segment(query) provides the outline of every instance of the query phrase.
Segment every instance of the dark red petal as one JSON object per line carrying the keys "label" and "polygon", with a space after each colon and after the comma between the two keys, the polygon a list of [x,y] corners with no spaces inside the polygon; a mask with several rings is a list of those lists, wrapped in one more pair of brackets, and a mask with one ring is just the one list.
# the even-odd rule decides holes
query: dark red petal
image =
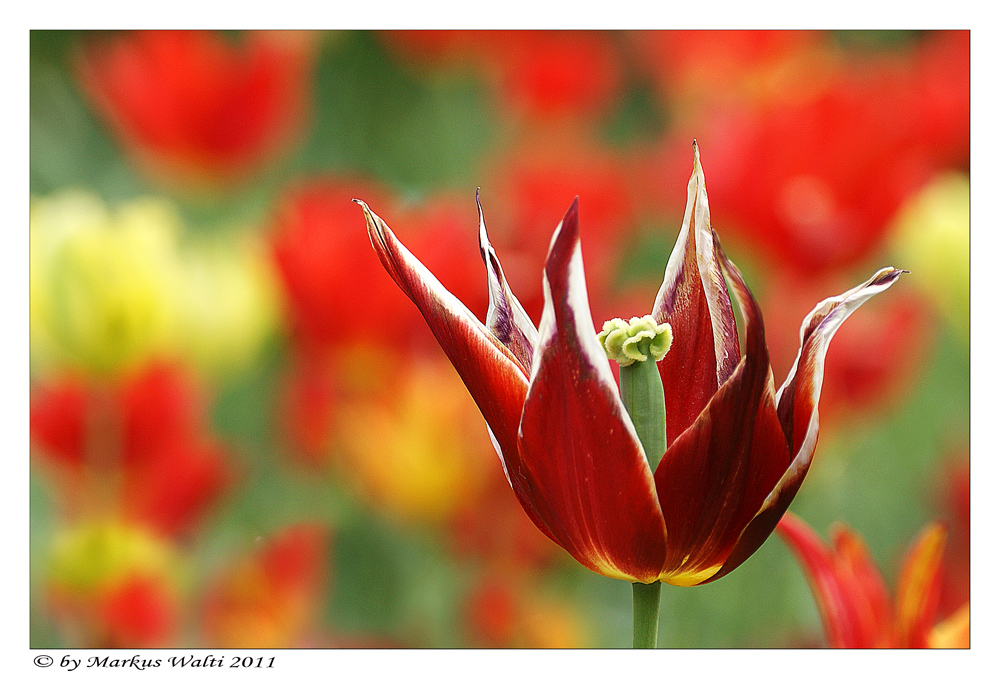
{"label": "dark red petal", "polygon": [[528,387],[527,376],[514,355],[453,295],[401,244],[386,224],[361,201],[357,201],[364,210],[369,235],[373,246],[387,272],[419,309],[439,343],[465,384],[484,417],[509,482],[527,514],[543,532],[552,537],[528,499],[522,480],[508,472],[508,466],[519,467],[517,435],[522,410]]}
{"label": "dark red petal", "polygon": [[487,269],[490,298],[486,326],[493,335],[510,350],[526,374],[530,371],[533,353],[538,337],[537,330],[520,303],[510,290],[498,258],[488,238],[478,191],[477,189],[477,204],[479,211],[480,229],[479,234],[481,254]]}
{"label": "dark red petal", "polygon": [[716,241],[716,256],[725,268],[746,320],[746,355],[691,426],[669,446],[655,473],[657,491],[668,532],[668,552],[664,572],[667,581],[677,584],[697,584],[714,575],[728,558],[742,533],[786,469],[790,458],[788,446],[775,411],[773,383],[760,310],[735,267],[728,261]]}
{"label": "dark red petal", "polygon": [[707,194],[698,148],[696,143],[694,169],[688,187],[687,205],[678,239],[668,261],[663,282],[655,300],[652,313],[658,322],[669,322],[673,329],[673,342],[669,353],[658,364],[666,398],[666,430],[668,443],[673,442],[697,417],[721,384],[730,376],[739,361],[740,355],[734,315],[724,279],[714,249]]}
{"label": "dark red petal", "polygon": [[891,286],[903,271],[891,267],[878,271],[869,281],[839,296],[830,298],[820,303],[803,323],[801,332],[802,344],[799,354],[788,377],[777,393],[779,421],[794,455],[787,469],[756,515],[747,527],[723,567],[713,578],[718,578],[734,569],[750,556],[768,537],[790,504],[802,482],[811,463],[818,436],[818,404],[823,375],[823,365],[828,347],[833,335],[847,317],[866,300]]}
{"label": "dark red petal", "polygon": [[598,573],[625,580],[649,582],[658,579],[664,559],[666,534],[648,463],[633,426],[620,399],[608,361],[596,337],[587,296],[578,234],[577,205],[575,201],[554,236],[544,275],[545,306],[539,329],[540,338],[532,369],[531,383],[521,423],[521,467],[508,464],[509,476],[524,478],[531,502],[557,541],[579,562]]}

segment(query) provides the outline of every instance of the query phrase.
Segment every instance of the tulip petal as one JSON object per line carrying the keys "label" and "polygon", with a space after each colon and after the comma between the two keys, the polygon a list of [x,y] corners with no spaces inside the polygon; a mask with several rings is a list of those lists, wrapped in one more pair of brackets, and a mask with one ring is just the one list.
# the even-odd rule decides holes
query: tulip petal
{"label": "tulip petal", "polygon": [[649,466],[634,427],[622,403],[606,355],[597,340],[586,291],[578,232],[577,205],[575,201],[553,236],[543,279],[545,302],[520,431],[521,469],[508,468],[512,477],[522,474],[528,481],[530,500],[558,543],[583,565],[603,575],[631,581],[656,581],[664,561],[666,533]]}
{"label": "tulip petal", "polygon": [[901,645],[908,648],[927,648],[937,612],[942,583],[942,562],[947,531],[941,522],[933,522],[923,530],[907,553],[897,583],[896,599],[897,603],[898,638]]}
{"label": "tulip petal", "polygon": [[746,353],[697,418],[668,448],[655,473],[656,487],[668,534],[668,551],[662,579],[672,584],[685,585],[699,584],[716,575],[733,550],[744,529],[753,518],[788,466],[790,455],[786,439],[776,415],[773,380],[766,346],[761,312],[738,271],[725,256],[717,240],[713,238],[714,259],[723,266],[746,320]]}
{"label": "tulip petal", "polygon": [[884,579],[872,559],[864,542],[859,535],[846,526],[835,525],[832,531],[832,544],[842,583],[849,594],[855,617],[854,638],[849,647],[887,647],[892,645],[892,630],[893,616],[892,603]]}
{"label": "tulip petal", "polygon": [[361,201],[355,201],[363,208],[372,245],[386,270],[401,289],[414,303],[424,317],[429,327],[465,384],[484,417],[491,437],[512,488],[527,514],[547,536],[552,537],[527,499],[527,492],[519,478],[510,474],[508,470],[519,468],[517,434],[522,410],[528,387],[527,377],[516,356],[505,346],[453,295],[398,240],[388,226]]}
{"label": "tulip petal", "polygon": [[740,357],[736,325],[731,303],[714,249],[706,186],[696,141],[694,147],[694,169],[688,185],[687,204],[678,239],[669,258],[663,281],[654,303],[652,314],[658,323],[669,322],[674,330],[673,343],[669,353],[658,364],[666,396],[666,430],[668,443],[674,441],[697,417],[714,393],[735,369]]}
{"label": "tulip petal", "polygon": [[498,258],[488,238],[482,208],[477,190],[477,203],[479,214],[479,237],[481,254],[487,269],[490,298],[487,314],[486,326],[493,335],[512,352],[527,376],[530,371],[533,353],[537,342],[538,334],[534,325],[520,303],[512,293],[508,285]]}
{"label": "tulip petal", "polygon": [[726,574],[746,560],[769,536],[788,507],[801,484],[811,463],[818,436],[818,404],[822,383],[825,357],[831,339],[844,320],[866,300],[890,287],[904,271],[888,267],[877,272],[871,279],[839,296],[829,298],[820,303],[804,321],[801,330],[801,348],[788,377],[777,393],[777,414],[790,449],[795,452],[787,469],[744,531],[726,562],[713,579]]}
{"label": "tulip petal", "polygon": [[[801,564],[817,604],[829,647],[835,648],[862,648],[885,647],[890,642],[885,632],[890,631],[888,614],[889,604],[884,582],[871,560],[862,540],[846,527],[838,527],[835,531],[836,551],[832,551],[806,523],[792,513],[786,513],[777,524],[777,532]],[[877,589],[868,588],[869,581],[862,587],[853,577],[859,570],[866,573],[865,579],[874,578]],[[869,601],[866,596],[874,592],[878,601]],[[876,617],[865,617],[862,613],[874,613]]]}

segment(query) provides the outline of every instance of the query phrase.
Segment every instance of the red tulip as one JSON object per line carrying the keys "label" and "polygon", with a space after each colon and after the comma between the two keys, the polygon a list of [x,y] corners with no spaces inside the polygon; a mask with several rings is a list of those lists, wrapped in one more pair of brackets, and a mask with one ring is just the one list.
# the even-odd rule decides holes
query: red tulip
{"label": "red tulip", "polygon": [[31,406],[31,437],[38,451],[59,477],[65,501],[72,507],[86,502],[110,508],[132,520],[168,535],[182,534],[195,525],[228,486],[234,474],[222,444],[206,430],[194,390],[174,365],[152,364],[122,384],[109,386],[103,392],[70,378],[37,387]]}
{"label": "red tulip", "polygon": [[306,34],[283,31],[248,33],[239,44],[232,44],[219,34],[207,31],[140,31],[88,44],[81,54],[79,70],[83,87],[97,109],[124,143],[158,174],[185,180],[227,181],[243,175],[277,152],[301,127],[307,103],[313,39]]}
{"label": "red tulip", "polygon": [[967,604],[938,626],[934,626],[941,589],[942,565],[946,532],[942,523],[931,523],[922,532],[906,555],[897,584],[896,600],[894,605],[882,576],[873,562],[862,539],[846,526],[836,526],[832,533],[832,548],[828,547],[805,522],[789,512],[778,522],[777,531],[803,566],[818,604],[829,646],[839,648],[884,648],[969,647],[969,609]]}
{"label": "red tulip", "polygon": [[[377,308],[410,324],[409,308],[390,282],[379,273],[377,263],[373,261],[364,235],[349,227],[348,212],[354,207],[349,200],[359,192],[374,192],[388,202],[393,199],[371,184],[325,179],[317,179],[295,188],[284,198],[274,216],[270,239],[273,256],[286,294],[292,329],[297,343],[310,349],[368,343],[356,324],[357,308]],[[438,198],[414,209],[392,208],[393,217],[406,222],[406,230],[414,235],[429,258],[446,270],[450,284],[471,290],[473,280],[479,282],[478,272],[473,272],[466,258],[457,257],[452,244],[468,234],[457,233],[455,211],[447,199]],[[486,306],[485,294],[481,305]]]}
{"label": "red tulip", "polygon": [[498,105],[508,111],[544,123],[598,116],[612,104],[623,83],[621,59],[610,34],[600,31],[545,31],[541,30],[421,31],[387,31],[380,34],[390,48],[410,64],[444,70],[453,67],[473,67],[489,81],[495,81]]}
{"label": "red tulip", "polygon": [[[802,324],[800,355],[781,389],[774,391],[760,310],[735,267],[725,256],[710,223],[705,181],[696,147],[684,221],[651,313],[657,324],[670,323],[674,337],[672,347],[658,366],[666,402],[666,451],[645,451],[620,395],[603,347],[596,339],[586,289],[578,229],[578,209],[575,201],[554,233],[543,274],[545,305],[537,331],[509,288],[480,214],[480,250],[487,267],[491,301],[484,325],[401,244],[383,220],[362,203],[372,244],[388,273],[417,306],[482,412],[512,489],[534,525],[582,564],[600,574],[633,582],[696,585],[724,575],[746,560],[767,538],[799,488],[813,456],[818,430],[817,408],[826,351],[835,330],[864,301],[889,287],[902,271],[887,267],[853,290],[821,302]],[[734,291],[746,325],[746,354],[741,353],[726,281]],[[663,456],[654,471],[646,458]]]}
{"label": "red tulip", "polygon": [[[967,167],[969,148],[969,40],[967,30],[933,33],[915,45],[909,57],[890,53],[848,61],[834,69],[829,65],[789,70],[783,77],[751,78],[770,95],[755,103],[748,98],[722,106],[708,106],[702,115],[678,119],[663,158],[663,172],[648,172],[651,193],[659,193],[663,176],[684,176],[687,160],[674,141],[694,131],[720,149],[714,157],[713,196],[716,217],[761,248],[769,259],[807,276],[861,263],[883,246],[894,216],[905,201],[941,171]],[[769,50],[816,37],[812,34],[781,32],[777,35],[726,33],[730,40],[771,43]],[[692,78],[701,84],[717,82],[700,71]],[[720,88],[707,87],[713,98]],[[739,90],[733,81],[726,93]],[[735,44],[731,51],[744,54]]]}

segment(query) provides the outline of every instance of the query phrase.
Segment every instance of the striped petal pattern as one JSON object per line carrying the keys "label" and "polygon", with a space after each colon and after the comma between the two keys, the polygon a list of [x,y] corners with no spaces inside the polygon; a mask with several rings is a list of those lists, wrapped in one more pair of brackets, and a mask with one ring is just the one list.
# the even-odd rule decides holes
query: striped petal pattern
{"label": "striped petal pattern", "polygon": [[577,220],[577,205],[575,201],[555,233],[544,272],[543,287],[545,301],[529,389],[520,426],[521,459],[531,477],[537,480],[532,500],[560,545],[585,566],[601,574],[634,581],[651,582],[657,580],[664,560],[666,532],[645,453],[620,397],[606,356],[596,337],[586,292]]}
{"label": "striped petal pattern", "polygon": [[683,332],[675,332],[671,349],[657,365],[666,391],[666,429],[668,445],[695,420],[718,388],[736,368],[740,354],[733,310],[718,260],[714,255],[714,239],[711,227],[707,193],[698,146],[694,143],[695,166],[687,188],[687,203],[678,239],[668,261],[663,282],[655,299],[652,314],[658,323],[667,322]]}
{"label": "striped petal pattern", "polygon": [[[588,568],[606,576],[637,582],[663,581],[679,585],[696,585],[722,577],[746,560],[772,532],[797,491],[812,460],[818,433],[818,404],[826,352],[835,331],[860,304],[892,285],[903,271],[886,267],[860,286],[820,303],[802,324],[800,353],[781,389],[775,392],[760,309],[735,266],[725,256],[710,222],[707,191],[697,143],[683,222],[651,314],[673,328],[673,346],[657,367],[665,390],[667,451],[652,471],[595,332],[587,296],[575,200],[553,235],[543,273],[544,310],[537,330],[508,286],[498,257],[489,241],[478,194],[480,248],[491,298],[485,324],[479,321],[396,238],[388,226],[361,201],[372,244],[387,272],[418,308],[480,408],[508,480],[524,510],[541,531]],[[741,352],[730,292],[745,319],[745,354]]]}
{"label": "striped petal pattern", "polygon": [[776,414],[773,382],[764,335],[761,312],[735,267],[727,260],[716,240],[713,248],[731,283],[746,322],[746,354],[692,424],[671,444],[656,471],[657,489],[668,528],[668,561],[665,566],[664,581],[676,584],[699,584],[718,573],[744,530],[788,466],[790,458],[788,446]]}

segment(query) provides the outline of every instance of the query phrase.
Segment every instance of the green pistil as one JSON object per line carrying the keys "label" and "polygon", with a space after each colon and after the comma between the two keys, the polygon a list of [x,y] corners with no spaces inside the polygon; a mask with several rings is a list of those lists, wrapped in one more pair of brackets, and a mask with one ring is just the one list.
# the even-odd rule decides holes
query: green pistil
{"label": "green pistil", "polygon": [[633,318],[628,322],[621,319],[613,319],[605,323],[597,339],[602,343],[609,358],[619,363],[621,396],[648,459],[651,469],[655,469],[666,450],[665,415],[664,391],[656,362],[663,358],[669,349],[672,341],[671,326],[667,323],[657,324],[650,315],[640,318]]}
{"label": "green pistil", "polygon": [[627,322],[619,318],[612,319],[604,323],[602,330],[598,337],[609,359],[614,360],[622,366],[628,366],[638,362],[646,362],[647,358],[652,357],[654,362],[662,359],[669,349],[672,342],[672,329],[668,323],[657,324],[651,314],[640,318],[634,317]]}

